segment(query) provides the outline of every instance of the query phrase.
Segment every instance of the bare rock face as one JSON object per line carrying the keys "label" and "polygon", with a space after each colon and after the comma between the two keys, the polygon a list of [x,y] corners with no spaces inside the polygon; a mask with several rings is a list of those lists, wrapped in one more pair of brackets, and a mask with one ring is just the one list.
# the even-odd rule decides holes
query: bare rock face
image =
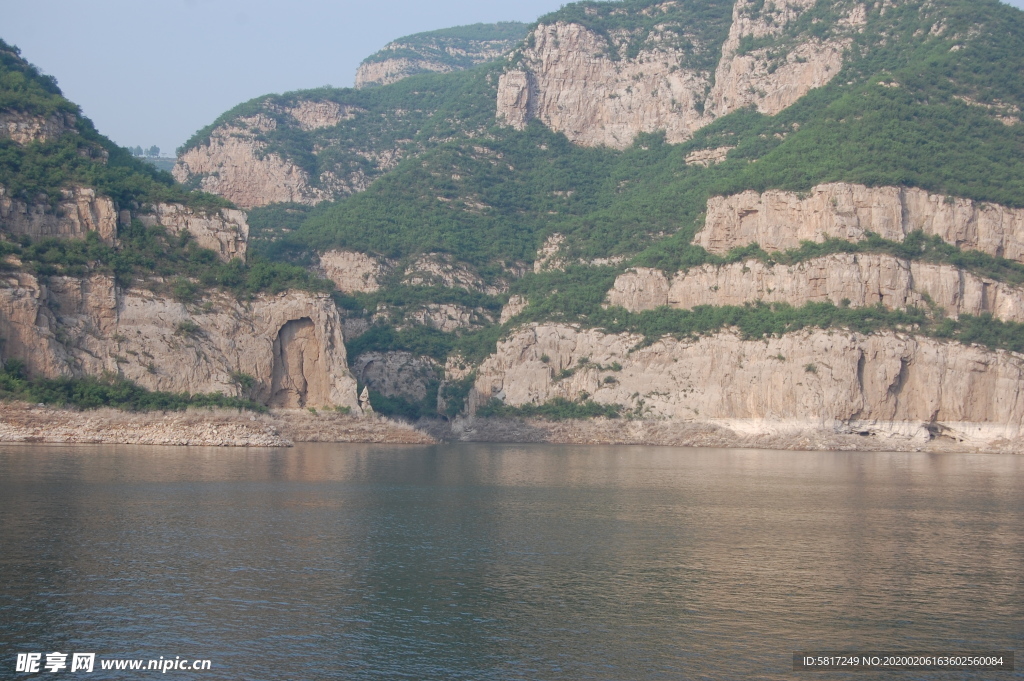
{"label": "bare rock face", "polygon": [[0,186],[0,229],[11,234],[19,235],[24,234],[34,237],[84,237],[89,231],[96,231],[104,242],[113,243],[117,236],[118,213],[112,200],[108,197],[98,195],[94,189],[81,187],[62,190],[63,198],[54,208],[48,203],[29,204],[8,196],[4,187]]}
{"label": "bare rock face", "polygon": [[403,351],[392,351],[388,352],[367,352],[358,356],[353,363],[352,370],[359,382],[388,397],[401,397],[416,402],[422,401],[428,394],[429,383],[437,381],[440,368],[436,361],[428,357],[419,356]]}
{"label": "bare rock face", "polygon": [[[665,131],[668,143],[688,141],[694,131],[731,112],[750,105],[769,116],[777,114],[814,89],[831,81],[843,67],[844,53],[852,43],[850,35],[863,29],[867,19],[864,6],[856,3],[823,40],[809,35],[790,36],[786,31],[816,0],[736,0],[730,30],[714,73],[682,67],[690,51],[704,47],[692,42],[687,51],[673,46],[665,26],[658,27],[635,58],[611,59],[608,47],[624,48],[634,36],[627,31],[610,31],[607,38],[575,23],[539,24],[515,65],[500,78],[497,97],[497,118],[520,130],[533,118],[584,146],[629,147],[637,133]],[[770,42],[754,50],[745,49],[750,39]],[[698,162],[708,163],[718,159],[709,157]]]}
{"label": "bare rock face", "polygon": [[75,130],[75,116],[71,114],[55,114],[48,116],[36,116],[16,111],[0,112],[0,139],[7,138],[23,145],[33,142],[46,142],[57,138],[66,132]]}
{"label": "bare rock face", "polygon": [[322,190],[311,185],[309,175],[302,169],[277,154],[265,154],[266,143],[259,138],[261,134],[277,127],[276,119],[262,114],[253,117],[237,119],[214,130],[207,144],[190,149],[180,156],[172,174],[178,182],[186,183],[200,176],[199,186],[202,190],[222,196],[245,209],[280,202],[292,202],[314,205],[330,197]]}
{"label": "bare rock face", "polygon": [[500,315],[499,323],[504,324],[524,311],[528,307],[529,303],[525,297],[518,295],[512,295],[502,309]]}
{"label": "bare rock face", "polygon": [[412,311],[406,315],[406,321],[436,329],[443,332],[450,333],[465,329],[480,328],[485,325],[494,323],[493,316],[484,308],[471,308],[461,305],[446,303],[442,304],[430,303],[422,306]]}
{"label": "bare rock face", "polygon": [[[711,120],[750,105],[766,115],[774,115],[789,107],[808,92],[829,82],[842,69],[844,52],[852,42],[849,38],[835,38],[823,41],[815,38],[803,38],[781,50],[775,45],[749,51],[742,50],[744,39],[780,38],[788,26],[804,12],[815,5],[816,0],[778,0],[768,3],[751,0],[736,0],[733,11],[733,22],[715,76],[715,83],[705,108]],[[867,21],[864,5],[855,5],[852,12],[840,22],[849,32],[860,30]]]}
{"label": "bare rock face", "polygon": [[467,265],[457,261],[449,255],[440,253],[430,253],[419,257],[405,269],[403,283],[414,286],[440,286],[450,288],[460,288],[484,293],[488,295],[497,295],[507,290],[507,285],[500,282],[496,285],[487,284],[480,276]]}
{"label": "bare rock face", "polygon": [[[695,129],[703,125],[702,107],[705,92],[710,83],[710,75],[678,68],[684,53],[677,49],[644,50],[634,59],[611,60],[608,40],[578,24],[559,22],[551,25],[540,24],[533,33],[533,45],[524,49],[520,67],[501,75],[498,88],[497,117],[520,130],[531,119],[537,119],[580,145],[624,148],[630,145],[637,133],[665,130],[667,140],[674,143],[688,140]],[[630,37],[623,34],[620,38],[624,44]]]}
{"label": "bare rock face", "polygon": [[[388,85],[413,75],[430,72],[437,73],[448,73],[497,59],[503,54],[513,48],[525,32],[525,25],[519,25],[518,31],[507,23],[504,37],[492,31],[495,25],[462,27],[449,31],[445,30],[405,37],[388,43],[382,50],[363,61],[358,68],[355,77],[355,88]],[[474,35],[473,29],[483,29]]]}
{"label": "bare rock face", "polygon": [[687,165],[699,165],[705,167],[718,164],[726,160],[728,154],[734,147],[725,146],[711,149],[702,149],[691,152],[687,155],[685,160]]}
{"label": "bare rock face", "polygon": [[333,282],[339,291],[350,293],[360,292],[371,293],[380,289],[380,279],[392,271],[395,264],[382,258],[376,258],[360,252],[344,250],[331,250],[319,254],[319,265],[316,270]]}
{"label": "bare rock face", "polygon": [[354,107],[344,106],[334,101],[318,101],[302,100],[294,106],[286,109],[286,113],[297,121],[301,129],[307,131],[325,128],[333,127],[345,120],[352,120],[358,110]]}
{"label": "bare rock face", "polygon": [[217,253],[221,260],[227,262],[234,258],[245,261],[249,229],[246,215],[243,211],[231,209],[223,209],[213,214],[196,210],[177,204],[160,203],[152,207],[152,212],[139,217],[147,225],[163,225],[171,235],[176,235],[186,231],[192,236],[199,247],[212,250]]}
{"label": "bare rock face", "polygon": [[881,254],[835,254],[792,265],[769,265],[756,260],[719,266],[705,265],[676,274],[671,280],[659,270],[637,268],[620,275],[608,295],[608,303],[636,312],[665,305],[687,310],[700,305],[721,306],[727,305],[740,306],[750,302],[783,302],[798,307],[808,303],[824,302],[855,307],[867,307],[881,304],[889,309],[928,308],[929,303],[940,306],[952,319],[964,314],[979,315],[987,312],[1004,321],[1024,322],[1024,289],[974,275],[949,265],[904,260]]}
{"label": "bare rock face", "polygon": [[338,311],[329,296],[290,291],[276,296],[261,295],[244,304],[224,294],[209,295],[204,306],[191,307],[144,289],[121,290],[108,275],[95,275],[89,278],[51,277],[46,283],[27,273],[6,275],[0,283],[0,332],[7,340],[2,351],[4,361],[13,358],[23,361],[30,375],[47,377],[97,375],[107,372],[123,376],[148,389],[178,392],[217,392],[251,398],[280,407],[348,406],[358,411],[354,380],[348,371]]}
{"label": "bare rock face", "polygon": [[993,256],[1024,262],[1024,210],[1009,208],[996,204],[932,194],[920,189],[891,187],[872,188],[844,183],[817,185],[807,194],[773,190],[762,193],[747,191],[736,195],[709,198],[705,226],[696,236],[695,243],[716,254],[723,254],[735,247],[758,243],[766,252],[797,248],[803,240],[821,242],[830,237],[856,241],[863,240],[869,231],[889,240],[902,241],[909,232],[922,230],[964,250],[978,250]]}
{"label": "bare rock face", "polygon": [[478,406],[495,398],[511,405],[540,404],[557,397],[574,400],[584,396],[604,404],[622,404],[643,419],[671,419],[719,424],[738,432],[765,433],[804,429],[926,440],[939,434],[965,442],[984,443],[1019,437],[1024,429],[1024,356],[884,332],[867,336],[847,331],[808,331],[765,340],[745,341],[729,331],[689,342],[665,338],[644,348],[641,337],[629,334],[614,335],[557,324],[527,325],[499,344],[496,352],[479,367],[470,402]]}
{"label": "bare rock face", "polygon": [[364,62],[358,67],[355,77],[355,88],[362,88],[372,85],[386,85],[391,84],[417,73],[427,72],[446,73],[454,70],[451,66],[435,60],[423,59],[412,59],[404,57],[399,57],[373,62]]}

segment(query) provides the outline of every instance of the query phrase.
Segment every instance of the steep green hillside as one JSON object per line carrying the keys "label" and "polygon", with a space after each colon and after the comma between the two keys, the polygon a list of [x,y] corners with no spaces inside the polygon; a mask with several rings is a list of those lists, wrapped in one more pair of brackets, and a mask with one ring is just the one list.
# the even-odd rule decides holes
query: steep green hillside
{"label": "steep green hillside", "polygon": [[[0,41],[0,117],[4,122],[52,119],[58,135],[27,142],[0,135],[0,183],[7,197],[50,210],[62,200],[62,191],[75,187],[88,187],[113,200],[116,208],[145,213],[146,206],[159,202],[177,203],[199,210],[214,210],[232,205],[221,197],[190,191],[175,183],[171,175],[138,158],[100,134],[75,104],[64,98],[54,78],[43,74],[21,57],[18,49]],[[25,270],[41,276],[58,275],[83,276],[93,271],[114,274],[122,285],[157,275],[168,281],[165,287],[177,297],[193,297],[204,288],[224,288],[244,297],[262,290],[283,290],[294,287],[322,290],[325,285],[295,266],[263,261],[222,263],[212,251],[199,248],[187,236],[170,238],[162,227],[149,227],[134,219],[130,225],[120,225],[117,245],[102,243],[93,232],[84,241],[7,235],[0,221],[0,254],[16,257]],[[0,267],[9,271],[16,266],[6,261]]]}
{"label": "steep green hillside", "polygon": [[122,204],[164,201],[174,201],[197,207],[217,207],[231,205],[219,197],[188,193],[175,184],[171,176],[138,159],[97,132],[89,119],[82,116],[78,106],[64,98],[54,77],[44,75],[21,57],[18,49],[0,40],[0,112],[8,116],[57,117],[68,130],[57,138],[30,144],[21,144],[9,138],[0,137],[0,184],[5,187],[9,196],[33,202],[42,194],[55,203],[60,197],[60,190],[74,184],[94,187]]}
{"label": "steep green hillside", "polygon": [[384,48],[363,60],[360,67],[362,73],[370,66],[390,61],[404,61],[398,66],[403,77],[430,71],[443,72],[462,70],[496,58],[501,54],[510,50],[525,36],[528,25],[518,22],[501,22],[493,24],[475,24],[414,34],[393,41]]}

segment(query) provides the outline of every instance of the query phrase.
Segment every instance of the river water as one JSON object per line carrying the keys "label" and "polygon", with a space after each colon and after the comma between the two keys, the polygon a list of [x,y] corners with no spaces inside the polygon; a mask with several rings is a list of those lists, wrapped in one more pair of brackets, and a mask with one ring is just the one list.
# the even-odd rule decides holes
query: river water
{"label": "river water", "polygon": [[[805,650],[1023,650],[1024,619],[1024,458],[1010,456],[786,452],[642,447],[301,445],[289,450],[58,446],[0,446],[0,678],[35,678],[15,671],[16,653],[91,652],[101,659],[210,659],[210,671],[114,672],[39,674],[43,678],[350,679],[880,679],[878,673],[794,673],[792,653]],[[1020,672],[903,672],[898,679],[1024,678]]]}

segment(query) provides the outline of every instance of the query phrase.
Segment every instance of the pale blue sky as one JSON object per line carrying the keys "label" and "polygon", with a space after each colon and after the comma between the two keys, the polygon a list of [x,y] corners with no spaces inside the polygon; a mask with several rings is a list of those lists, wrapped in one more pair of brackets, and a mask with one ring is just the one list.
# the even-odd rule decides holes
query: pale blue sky
{"label": "pale blue sky", "polygon": [[[5,0],[0,37],[20,47],[25,58],[56,78],[67,96],[79,104],[102,132],[124,146],[157,144],[166,155],[228,108],[259,95],[324,85],[351,86],[358,62],[394,38],[413,33],[464,24],[512,20],[528,22],[563,5],[561,0],[444,0],[438,3],[409,0],[380,0],[356,2],[352,0],[96,0]],[[1011,0],[1010,4],[1024,8],[1024,0]]]}

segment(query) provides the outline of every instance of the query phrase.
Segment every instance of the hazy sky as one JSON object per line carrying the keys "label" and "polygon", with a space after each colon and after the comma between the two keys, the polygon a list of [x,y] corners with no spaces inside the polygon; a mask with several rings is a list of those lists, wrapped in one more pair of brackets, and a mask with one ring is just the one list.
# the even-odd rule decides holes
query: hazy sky
{"label": "hazy sky", "polygon": [[[561,0],[444,0],[428,2],[421,0],[335,0],[91,0],[4,0],[1,38],[20,47],[26,59],[57,78],[66,96],[80,105],[101,131],[123,146],[158,145],[166,155],[224,111],[241,102],[263,94],[321,86],[351,86],[359,62],[391,40],[413,33],[464,24],[512,20],[528,22],[563,5]],[[1010,0],[1010,4],[1024,8],[1024,0]]]}

